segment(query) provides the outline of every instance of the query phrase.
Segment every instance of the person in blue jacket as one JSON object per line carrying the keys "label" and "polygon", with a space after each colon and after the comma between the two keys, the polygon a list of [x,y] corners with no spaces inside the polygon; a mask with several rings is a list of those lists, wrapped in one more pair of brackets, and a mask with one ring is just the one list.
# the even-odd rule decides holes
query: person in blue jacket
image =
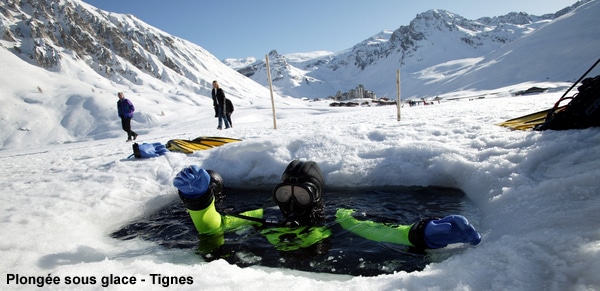
{"label": "person in blue jacket", "polygon": [[[257,228],[278,251],[290,251],[309,247],[331,236],[331,230],[322,225],[324,218],[323,196],[324,188],[324,180],[318,164],[312,161],[304,161],[294,160],[287,166],[282,175],[280,183],[274,187],[271,194],[281,213],[281,220],[271,221],[263,218],[263,209],[256,209],[237,214],[220,214],[215,207],[215,197],[223,197],[224,182],[221,176],[216,172],[193,165],[181,170],[174,179],[173,184],[178,190],[179,197],[185,206],[200,236],[201,248],[210,251],[224,244],[224,234],[242,227],[252,226]],[[338,209],[336,213],[336,221],[343,228],[355,234],[374,241],[400,244],[421,249],[432,249],[441,248],[454,243],[468,243],[475,246],[481,242],[481,236],[468,221],[465,217],[458,215],[450,215],[440,219],[425,219],[409,225],[391,225],[355,218],[351,209]]]}
{"label": "person in blue jacket", "polygon": [[131,101],[125,98],[123,92],[118,92],[118,96],[119,100],[117,102],[118,114],[121,119],[122,129],[127,132],[128,138],[126,141],[129,142],[137,138],[138,134],[131,130],[131,120],[134,114],[135,108]]}

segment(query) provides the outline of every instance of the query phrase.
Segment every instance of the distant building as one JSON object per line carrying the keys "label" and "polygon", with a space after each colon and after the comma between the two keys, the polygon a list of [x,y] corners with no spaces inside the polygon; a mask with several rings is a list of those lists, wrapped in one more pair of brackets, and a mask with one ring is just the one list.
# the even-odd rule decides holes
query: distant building
{"label": "distant building", "polygon": [[373,91],[367,90],[366,90],[362,84],[359,84],[355,89],[351,89],[347,92],[344,92],[338,91],[335,96],[329,96],[328,98],[339,101],[354,99],[370,99],[374,100],[378,98],[377,97],[376,95]]}

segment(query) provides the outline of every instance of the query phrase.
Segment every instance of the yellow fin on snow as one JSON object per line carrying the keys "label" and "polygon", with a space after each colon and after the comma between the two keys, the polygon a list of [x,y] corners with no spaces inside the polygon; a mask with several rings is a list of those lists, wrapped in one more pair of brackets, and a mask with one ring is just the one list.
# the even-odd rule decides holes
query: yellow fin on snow
{"label": "yellow fin on snow", "polygon": [[[549,112],[554,110],[554,108],[548,109],[529,114],[520,117],[514,118],[498,124],[498,125],[509,128],[517,130],[527,130],[531,129],[537,125],[544,123]],[[564,106],[557,108],[556,111],[560,111]]]}
{"label": "yellow fin on snow", "polygon": [[167,142],[166,147],[169,151],[173,151],[180,152],[188,154],[201,150],[205,150],[220,146],[231,142],[235,142],[242,141],[239,139],[224,137],[199,137],[193,140],[174,139]]}

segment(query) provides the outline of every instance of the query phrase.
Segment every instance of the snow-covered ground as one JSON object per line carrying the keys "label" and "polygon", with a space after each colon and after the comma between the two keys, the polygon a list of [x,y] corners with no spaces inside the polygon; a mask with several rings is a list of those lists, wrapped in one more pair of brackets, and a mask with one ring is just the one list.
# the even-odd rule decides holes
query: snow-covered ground
{"label": "snow-covered ground", "polygon": [[[3,290],[32,290],[39,284],[52,290],[73,289],[99,289],[111,275],[138,279],[134,285],[112,284],[110,290],[162,290],[165,276],[184,276],[184,284],[169,284],[178,290],[258,290],[280,288],[291,290],[397,290],[579,290],[600,288],[600,231],[597,226],[600,216],[600,167],[600,128],[554,132],[512,131],[494,124],[507,119],[551,107],[567,88],[557,85],[556,89],[542,95],[508,96],[472,100],[446,101],[430,106],[403,107],[398,122],[395,106],[340,108],[329,108],[326,103],[297,101],[296,107],[277,110],[277,129],[273,129],[270,108],[254,107],[238,108],[233,117],[234,129],[218,131],[210,111],[196,114],[196,119],[155,121],[161,126],[151,127],[135,122],[132,127],[140,133],[139,142],[166,142],[170,139],[219,135],[240,138],[244,141],[192,154],[170,153],[154,159],[126,160],[132,152],[124,132],[114,138],[0,150],[1,215],[2,238],[0,248]],[[194,163],[218,171],[230,188],[276,184],[283,168],[293,159],[315,160],[320,164],[329,186],[434,185],[461,188],[482,212],[481,219],[473,222],[485,237],[479,246],[452,245],[465,250],[440,262],[431,264],[420,272],[403,272],[375,277],[356,277],[257,267],[240,268],[222,261],[204,262],[193,250],[165,249],[154,243],[137,239],[126,241],[110,238],[109,234],[131,221],[154,212],[178,198],[171,180],[180,169]],[[181,107],[182,116],[192,116],[197,107]],[[450,250],[431,250],[432,255]],[[73,278],[83,283],[75,286]]]}

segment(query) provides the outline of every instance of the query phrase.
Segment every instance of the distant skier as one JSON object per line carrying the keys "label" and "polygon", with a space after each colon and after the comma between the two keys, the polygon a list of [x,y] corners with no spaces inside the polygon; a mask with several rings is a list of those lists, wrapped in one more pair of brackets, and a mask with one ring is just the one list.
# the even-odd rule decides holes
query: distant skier
{"label": "distant skier", "polygon": [[[331,236],[331,230],[323,225],[324,215],[323,202],[324,180],[319,167],[315,162],[294,160],[287,167],[281,176],[281,182],[274,187],[272,196],[283,217],[278,221],[263,219],[263,208],[248,211],[238,214],[220,214],[215,207],[215,201],[224,198],[222,177],[214,171],[206,170],[194,165],[183,169],[175,177],[173,183],[178,189],[179,196],[186,208],[200,236],[200,247],[203,253],[210,253],[224,243],[223,235],[245,226],[254,225],[278,251],[290,251],[309,247]],[[421,249],[440,248],[453,243],[468,243],[475,246],[481,242],[481,236],[462,215],[450,215],[440,219],[424,219],[414,224],[394,226],[356,218],[351,214],[355,211],[348,209],[337,209],[336,221],[343,228],[355,234],[374,241],[400,244]]]}
{"label": "distant skier", "polygon": [[118,114],[121,119],[122,129],[127,132],[128,136],[127,143],[137,138],[138,134],[131,130],[131,120],[134,114],[135,108],[131,101],[125,98],[123,92],[118,92],[118,96],[119,100],[117,102]]}

